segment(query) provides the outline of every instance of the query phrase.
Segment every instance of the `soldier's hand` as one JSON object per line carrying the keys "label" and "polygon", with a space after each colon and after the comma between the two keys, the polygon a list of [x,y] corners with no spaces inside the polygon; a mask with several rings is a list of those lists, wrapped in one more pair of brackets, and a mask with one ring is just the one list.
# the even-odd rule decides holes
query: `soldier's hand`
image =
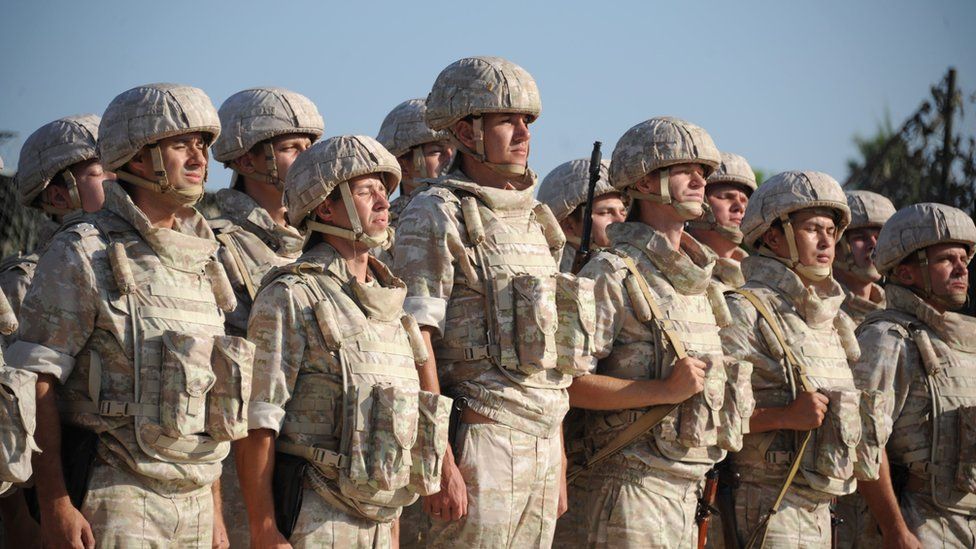
{"label": "soldier's hand", "polygon": [[676,362],[670,374],[665,381],[672,403],[679,403],[702,391],[704,386],[706,363],[696,358],[690,356],[681,359]]}
{"label": "soldier's hand", "polygon": [[424,509],[434,520],[455,521],[467,514],[467,499],[466,486],[460,471],[455,463],[451,449],[446,452],[442,471],[441,490],[437,493],[424,498]]}
{"label": "soldier's hand", "polygon": [[41,522],[45,525],[41,530],[43,546],[52,548],[93,549],[95,545],[95,540],[90,525],[78,509],[73,506],[68,498],[64,497],[59,499],[50,505],[42,505],[41,514]]}
{"label": "soldier's hand", "polygon": [[212,549],[229,549],[230,545],[227,531],[225,523],[221,515],[215,514],[213,525]]}
{"label": "soldier's hand", "polygon": [[262,549],[266,548],[277,549],[291,549],[291,545],[272,522],[269,526],[260,529],[256,531],[253,528],[250,532],[250,547],[256,549]]}
{"label": "soldier's hand", "polygon": [[827,412],[829,400],[827,396],[818,392],[800,392],[795,400],[785,408],[784,420],[785,428],[803,431],[815,429],[821,426]]}

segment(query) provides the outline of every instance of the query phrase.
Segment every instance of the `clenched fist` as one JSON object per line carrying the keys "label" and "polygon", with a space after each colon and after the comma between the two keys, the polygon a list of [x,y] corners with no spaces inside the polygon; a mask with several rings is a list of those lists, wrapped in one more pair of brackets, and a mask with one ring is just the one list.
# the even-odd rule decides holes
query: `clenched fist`
{"label": "clenched fist", "polygon": [[828,408],[829,400],[827,396],[818,392],[801,392],[793,402],[786,406],[783,420],[785,428],[801,431],[811,430],[820,427],[825,417]]}
{"label": "clenched fist", "polygon": [[665,381],[669,394],[672,403],[679,403],[702,391],[704,387],[705,372],[707,366],[705,362],[693,357],[685,357],[676,362],[670,374]]}

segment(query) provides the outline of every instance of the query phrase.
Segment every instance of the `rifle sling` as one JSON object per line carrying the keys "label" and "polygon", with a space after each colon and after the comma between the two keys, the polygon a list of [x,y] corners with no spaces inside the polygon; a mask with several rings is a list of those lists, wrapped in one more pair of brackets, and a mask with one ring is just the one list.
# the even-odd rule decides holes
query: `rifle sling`
{"label": "rifle sling", "polygon": [[[609,442],[598,451],[583,465],[570,472],[567,476],[568,483],[584,472],[611,457],[651,430],[678,407],[680,403],[653,406],[620,432]],[[664,316],[654,296],[633,259],[629,257],[622,257],[623,261],[631,276],[635,278],[643,296],[647,302],[654,319],[658,321],[658,326],[664,333],[671,345],[678,360],[687,357],[687,350],[678,335],[671,326],[660,323]]]}

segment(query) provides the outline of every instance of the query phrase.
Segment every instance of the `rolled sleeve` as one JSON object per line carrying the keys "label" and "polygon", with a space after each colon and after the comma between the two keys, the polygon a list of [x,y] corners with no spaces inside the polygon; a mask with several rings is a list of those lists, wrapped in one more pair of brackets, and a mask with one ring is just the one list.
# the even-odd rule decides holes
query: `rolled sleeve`
{"label": "rolled sleeve", "polygon": [[4,358],[8,364],[16,364],[18,368],[38,374],[48,374],[57,378],[60,383],[65,383],[75,364],[75,360],[73,356],[62,353],[39,344],[31,343],[24,341],[17,341],[5,351]]}
{"label": "rolled sleeve", "polygon": [[273,282],[262,289],[255,299],[248,324],[248,340],[255,344],[255,349],[249,417],[249,423],[254,416],[261,426],[248,425],[250,429],[259,428],[269,428],[278,431],[283,420],[287,402],[291,399],[306,350],[304,309],[311,307],[304,298],[304,292],[295,291],[287,284]]}
{"label": "rolled sleeve", "polygon": [[412,296],[406,298],[403,306],[405,311],[414,316],[420,326],[435,327],[438,331],[438,335],[443,334],[445,329],[447,300],[441,298]]}
{"label": "rolled sleeve", "polygon": [[443,333],[446,304],[452,294],[455,274],[455,259],[453,251],[459,254],[466,253],[460,234],[459,223],[451,205],[445,203],[443,197],[426,194],[422,194],[411,201],[399,220],[396,239],[393,251],[393,270],[406,284],[409,298],[404,310],[413,314],[421,325],[436,327]]}
{"label": "rolled sleeve", "polygon": [[284,421],[285,411],[282,407],[267,402],[253,401],[249,403],[248,418],[248,430],[265,429],[269,429],[278,434]]}

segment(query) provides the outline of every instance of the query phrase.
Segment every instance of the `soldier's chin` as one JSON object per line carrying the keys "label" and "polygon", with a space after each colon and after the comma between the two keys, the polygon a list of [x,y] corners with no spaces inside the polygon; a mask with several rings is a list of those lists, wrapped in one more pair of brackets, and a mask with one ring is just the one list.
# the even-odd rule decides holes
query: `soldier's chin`
{"label": "soldier's chin", "polygon": [[957,310],[962,308],[966,303],[968,296],[966,291],[961,292],[955,291],[941,297],[949,310]]}

